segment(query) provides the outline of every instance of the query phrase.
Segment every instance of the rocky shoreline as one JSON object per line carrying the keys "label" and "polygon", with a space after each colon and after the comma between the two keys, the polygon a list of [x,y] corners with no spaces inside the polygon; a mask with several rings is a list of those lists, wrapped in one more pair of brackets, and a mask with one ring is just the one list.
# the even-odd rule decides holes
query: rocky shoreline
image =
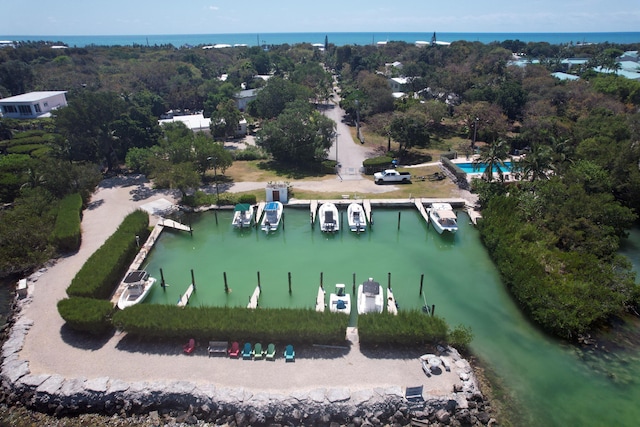
{"label": "rocky shoreline", "polygon": [[453,348],[439,348],[440,352],[453,362],[451,369],[459,375],[461,384],[443,396],[426,396],[408,401],[401,387],[377,388],[373,389],[325,388],[295,391],[287,394],[251,390],[244,388],[225,388],[182,381],[127,382],[114,378],[65,378],[57,374],[31,375],[28,361],[21,359],[19,354],[33,322],[22,315],[22,307],[30,302],[30,296],[16,300],[6,329],[2,353],[0,402],[8,408],[23,407],[31,411],[56,417],[75,417],[85,414],[98,414],[104,417],[104,421],[118,419],[118,425],[219,425],[242,426],[267,425],[352,425],[356,426],[407,425],[438,425],[469,426],[496,425],[490,403],[483,397],[471,367]]}

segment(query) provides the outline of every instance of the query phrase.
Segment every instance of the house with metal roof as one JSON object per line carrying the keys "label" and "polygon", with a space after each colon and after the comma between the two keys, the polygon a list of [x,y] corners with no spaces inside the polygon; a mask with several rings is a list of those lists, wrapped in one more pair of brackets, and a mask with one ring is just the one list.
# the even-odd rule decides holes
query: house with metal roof
{"label": "house with metal roof", "polygon": [[50,117],[53,110],[67,106],[66,91],[41,91],[39,92],[32,92],[0,99],[0,112],[3,117],[21,119],[28,119]]}

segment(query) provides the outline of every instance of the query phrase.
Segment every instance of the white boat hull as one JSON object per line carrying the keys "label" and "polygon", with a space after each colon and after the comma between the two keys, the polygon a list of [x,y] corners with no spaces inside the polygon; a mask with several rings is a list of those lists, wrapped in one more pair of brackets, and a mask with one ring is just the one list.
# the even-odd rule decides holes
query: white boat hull
{"label": "white boat hull", "polygon": [[238,211],[234,212],[232,223],[235,228],[247,228],[251,226],[253,222],[254,207],[252,206],[246,211]]}
{"label": "white boat hull", "polygon": [[121,310],[139,303],[143,301],[146,298],[157,279],[150,277],[142,284],[137,284],[129,285],[125,288],[118,301],[117,306]]}
{"label": "white boat hull", "polygon": [[433,203],[429,210],[429,218],[434,228],[439,234],[448,233],[454,233],[458,231],[457,219],[451,205],[447,203]]}
{"label": "white boat hull", "polygon": [[335,232],[339,231],[340,226],[339,222],[339,213],[337,207],[332,203],[325,203],[320,206],[318,213],[320,220],[320,226],[322,232]]}
{"label": "white boat hull", "polygon": [[350,315],[351,311],[351,296],[345,292],[345,286],[340,284],[336,286],[336,292],[330,294],[329,304],[329,308],[331,312],[337,312],[345,314]]}
{"label": "white boat hull", "polygon": [[363,206],[358,203],[351,203],[347,210],[348,218],[348,222],[350,230],[354,232],[362,232],[366,231],[367,221]]}
{"label": "white boat hull", "polygon": [[281,219],[283,211],[283,206],[281,202],[269,202],[265,208],[264,215],[261,224],[261,229],[266,232],[274,231],[278,229]]}
{"label": "white boat hull", "polygon": [[384,289],[378,284],[376,293],[366,290],[367,282],[366,282],[358,286],[357,303],[357,308],[358,314],[364,314],[374,312],[380,313],[383,311],[384,299]]}

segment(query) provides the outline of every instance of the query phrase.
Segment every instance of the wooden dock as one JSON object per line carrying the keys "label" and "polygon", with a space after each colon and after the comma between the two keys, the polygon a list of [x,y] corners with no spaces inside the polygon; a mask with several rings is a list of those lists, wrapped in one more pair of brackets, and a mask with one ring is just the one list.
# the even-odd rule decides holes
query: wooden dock
{"label": "wooden dock", "polygon": [[419,212],[428,224],[429,222],[429,216],[426,210],[425,209],[421,199],[414,199],[414,201],[415,205]]}
{"label": "wooden dock", "polygon": [[259,202],[257,206],[256,213],[255,222],[255,226],[258,227],[260,226],[260,221],[264,211],[265,205],[266,207],[266,202]]}
{"label": "wooden dock", "polygon": [[178,307],[184,307],[188,304],[189,300],[195,289],[195,288],[194,284],[190,284],[186,291],[179,300],[177,304]]}
{"label": "wooden dock", "polygon": [[387,312],[391,314],[396,315],[398,314],[398,310],[396,305],[396,301],[391,288],[387,288]]}
{"label": "wooden dock", "polygon": [[259,297],[261,292],[261,288],[259,284],[255,289],[251,297],[247,306],[247,308],[252,309],[256,309],[258,306]]}
{"label": "wooden dock", "polygon": [[310,203],[310,221],[312,226],[314,225],[316,218],[318,206],[318,201],[316,200],[311,200]]}
{"label": "wooden dock", "polygon": [[469,205],[466,205],[465,208],[468,215],[473,225],[477,225],[478,220],[482,218],[482,216],[480,212],[476,210],[475,209],[475,208]]}
{"label": "wooden dock", "polygon": [[320,312],[324,312],[325,308],[325,295],[326,293],[322,286],[319,286],[316,301],[315,311]]}
{"label": "wooden dock", "polygon": [[367,200],[363,200],[363,207],[367,221],[370,227],[371,227],[372,223],[372,209],[370,200],[366,199]]}
{"label": "wooden dock", "polygon": [[165,227],[173,228],[178,230],[190,232],[192,231],[191,227],[170,219],[166,219],[161,217],[158,222],[158,225]]}

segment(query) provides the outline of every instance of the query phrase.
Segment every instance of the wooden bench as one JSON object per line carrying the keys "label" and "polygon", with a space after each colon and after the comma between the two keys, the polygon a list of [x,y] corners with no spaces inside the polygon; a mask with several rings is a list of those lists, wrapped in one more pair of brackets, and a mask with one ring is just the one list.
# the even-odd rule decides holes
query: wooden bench
{"label": "wooden bench", "polygon": [[221,354],[226,355],[228,347],[228,342],[226,341],[210,341],[208,347],[208,353],[210,357],[213,354]]}

